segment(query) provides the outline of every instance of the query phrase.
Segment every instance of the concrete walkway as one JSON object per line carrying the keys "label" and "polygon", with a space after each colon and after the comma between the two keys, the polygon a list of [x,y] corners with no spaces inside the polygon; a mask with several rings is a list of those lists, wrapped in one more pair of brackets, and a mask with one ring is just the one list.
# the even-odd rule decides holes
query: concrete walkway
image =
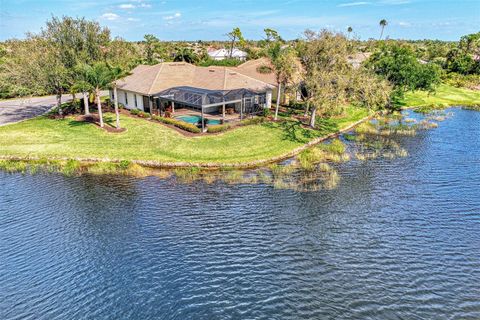
{"label": "concrete walkway", "polygon": [[[56,105],[56,98],[55,94],[50,96],[34,97],[27,97],[0,101],[0,126],[18,122],[41,115],[47,112]],[[62,97],[62,104],[71,100],[71,94],[64,94]],[[102,96],[108,95],[108,91],[101,91]]]}

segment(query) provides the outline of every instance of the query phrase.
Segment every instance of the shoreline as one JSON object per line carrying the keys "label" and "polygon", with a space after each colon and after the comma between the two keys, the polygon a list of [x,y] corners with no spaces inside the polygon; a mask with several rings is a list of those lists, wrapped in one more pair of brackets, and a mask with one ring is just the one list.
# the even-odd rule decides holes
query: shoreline
{"label": "shoreline", "polygon": [[[315,145],[349,131],[360,124],[374,117],[376,115],[369,115],[335,132],[314,139],[284,154],[270,158],[250,161],[241,163],[199,162],[200,163],[180,162],[164,162],[152,160],[144,160],[138,159],[132,160],[128,160],[131,163],[145,167],[155,169],[179,169],[192,168],[217,170],[222,169],[253,169],[262,167],[294,157],[303,151]],[[32,161],[77,161],[84,164],[99,163],[108,163],[117,164],[127,160],[122,159],[96,158],[58,157],[32,157],[10,156],[0,155],[0,160],[11,161],[21,161],[25,162]]]}
{"label": "shoreline", "polygon": [[[48,157],[26,156],[0,155],[0,161],[15,161],[29,163],[27,162],[70,161],[76,161],[83,165],[102,164],[108,164],[121,165],[124,161],[142,167],[152,169],[164,169],[168,170],[181,169],[200,169],[209,170],[236,169],[241,170],[262,168],[272,164],[280,162],[296,156],[305,150],[325,141],[336,137],[343,133],[347,132],[364,122],[373,118],[380,113],[376,112],[365,117],[335,132],[319,137],[315,138],[310,141],[287,152],[280,155],[264,159],[235,163],[207,162],[191,162],[179,161],[175,162],[135,159],[129,160],[121,159],[78,157]],[[455,103],[450,105],[444,105],[439,109],[455,108],[472,109],[477,110],[467,105]],[[423,107],[421,106],[405,106],[400,110],[410,110]]]}

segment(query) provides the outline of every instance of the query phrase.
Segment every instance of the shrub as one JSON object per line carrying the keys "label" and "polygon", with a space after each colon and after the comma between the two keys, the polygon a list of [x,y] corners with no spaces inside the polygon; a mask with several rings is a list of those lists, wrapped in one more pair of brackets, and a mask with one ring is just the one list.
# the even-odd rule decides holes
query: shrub
{"label": "shrub", "polygon": [[262,74],[269,74],[273,73],[273,68],[269,67],[271,66],[264,65],[260,65],[262,66],[257,67],[256,71]]}
{"label": "shrub", "polygon": [[222,132],[228,130],[231,126],[229,124],[226,124],[222,125],[216,125],[208,126],[207,131],[207,132],[212,133]]}
{"label": "shrub", "polygon": [[461,88],[465,87],[470,88],[472,89],[477,87],[480,82],[480,75],[473,74],[469,75],[463,75],[456,73],[449,73],[445,79],[445,83],[452,86]]}
{"label": "shrub", "polygon": [[221,60],[214,60],[208,57],[208,58],[203,61],[199,62],[199,66],[205,67],[214,66],[218,66],[235,67],[241,64],[242,62],[241,60],[233,58],[228,58]]}
{"label": "shrub", "polygon": [[272,113],[270,109],[268,108],[264,108],[263,111],[263,117],[267,117],[271,115]]}
{"label": "shrub", "polygon": [[334,139],[330,144],[320,144],[318,147],[323,150],[329,152],[340,155],[344,154],[346,151],[346,146],[342,141],[338,139]]}
{"label": "shrub", "polygon": [[422,106],[415,108],[413,111],[417,113],[428,114],[432,113],[436,110],[442,110],[446,108],[447,106],[448,105],[436,104],[430,104]]}
{"label": "shrub", "polygon": [[265,122],[265,118],[261,117],[253,117],[255,118],[246,119],[241,121],[240,124],[242,126],[257,124],[261,124],[261,123]]}
{"label": "shrub", "polygon": [[131,109],[130,112],[132,115],[138,115],[140,112],[140,110],[138,109]]}
{"label": "shrub", "polygon": [[127,160],[123,160],[119,162],[119,168],[123,170],[124,170],[128,169],[131,163],[129,163],[131,162]]}
{"label": "shrub", "polygon": [[151,114],[143,111],[140,111],[138,114],[139,117],[144,118],[150,118],[151,116]]}
{"label": "shrub", "polygon": [[188,123],[172,118],[168,118],[157,116],[152,116],[152,119],[163,123],[172,125],[183,130],[194,133],[199,133],[202,131],[198,127],[192,124]]}

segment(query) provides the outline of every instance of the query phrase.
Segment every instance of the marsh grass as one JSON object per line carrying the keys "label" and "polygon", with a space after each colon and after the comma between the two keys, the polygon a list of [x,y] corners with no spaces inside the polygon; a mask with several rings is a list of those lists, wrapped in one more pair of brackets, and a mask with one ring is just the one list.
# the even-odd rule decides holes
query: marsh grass
{"label": "marsh grass", "polygon": [[14,172],[34,174],[43,173],[59,173],[68,176],[75,176],[83,174],[102,175],[112,174],[119,175],[124,175],[138,177],[153,176],[166,177],[167,175],[165,171],[154,169],[144,167],[134,163],[126,162],[115,163],[109,162],[82,162],[72,159],[64,161],[65,160],[51,160],[41,159],[39,160],[0,160],[0,170],[12,173]]}
{"label": "marsh grass", "polygon": [[449,115],[440,110],[425,116],[423,120],[413,119],[409,121],[397,115],[390,117],[380,117],[374,121],[362,123],[351,133],[342,135],[344,140],[336,138],[302,151],[296,158],[266,167],[254,170],[237,170],[233,169],[209,170],[197,167],[181,168],[170,170],[155,169],[141,166],[133,162],[126,160],[114,163],[106,162],[83,163],[75,160],[61,161],[40,160],[26,161],[0,160],[0,169],[9,172],[34,173],[43,172],[58,172],[67,176],[72,176],[85,173],[99,175],[108,174],[136,176],[136,177],[155,176],[165,179],[171,178],[180,183],[203,183],[207,184],[222,183],[229,185],[240,184],[265,184],[277,189],[287,189],[305,192],[335,189],[341,181],[341,177],[335,167],[337,163],[345,162],[350,160],[351,155],[359,161],[366,161],[382,157],[386,159],[392,159],[408,156],[408,152],[395,140],[395,136],[411,135],[418,130],[434,128],[438,126],[438,122]]}
{"label": "marsh grass", "polygon": [[479,104],[475,105],[466,106],[462,106],[462,109],[476,111],[480,111],[480,101]]}

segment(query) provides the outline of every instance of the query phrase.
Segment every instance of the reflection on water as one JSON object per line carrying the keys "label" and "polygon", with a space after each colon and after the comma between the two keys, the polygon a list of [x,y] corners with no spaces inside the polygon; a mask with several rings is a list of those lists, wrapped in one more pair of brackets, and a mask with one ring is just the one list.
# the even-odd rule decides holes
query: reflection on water
{"label": "reflection on water", "polygon": [[[145,319],[325,319],[423,319],[480,318],[480,113],[455,109],[452,115],[433,130],[420,130],[413,136],[397,136],[392,139],[408,153],[408,157],[379,157],[366,161],[356,160],[328,164],[341,176],[337,188],[308,192],[278,189],[260,181],[255,184],[231,184],[219,181],[187,183],[177,183],[175,179],[92,176],[67,177],[57,174],[22,175],[0,173],[0,319]],[[342,138],[349,147],[356,147],[352,142]]]}

